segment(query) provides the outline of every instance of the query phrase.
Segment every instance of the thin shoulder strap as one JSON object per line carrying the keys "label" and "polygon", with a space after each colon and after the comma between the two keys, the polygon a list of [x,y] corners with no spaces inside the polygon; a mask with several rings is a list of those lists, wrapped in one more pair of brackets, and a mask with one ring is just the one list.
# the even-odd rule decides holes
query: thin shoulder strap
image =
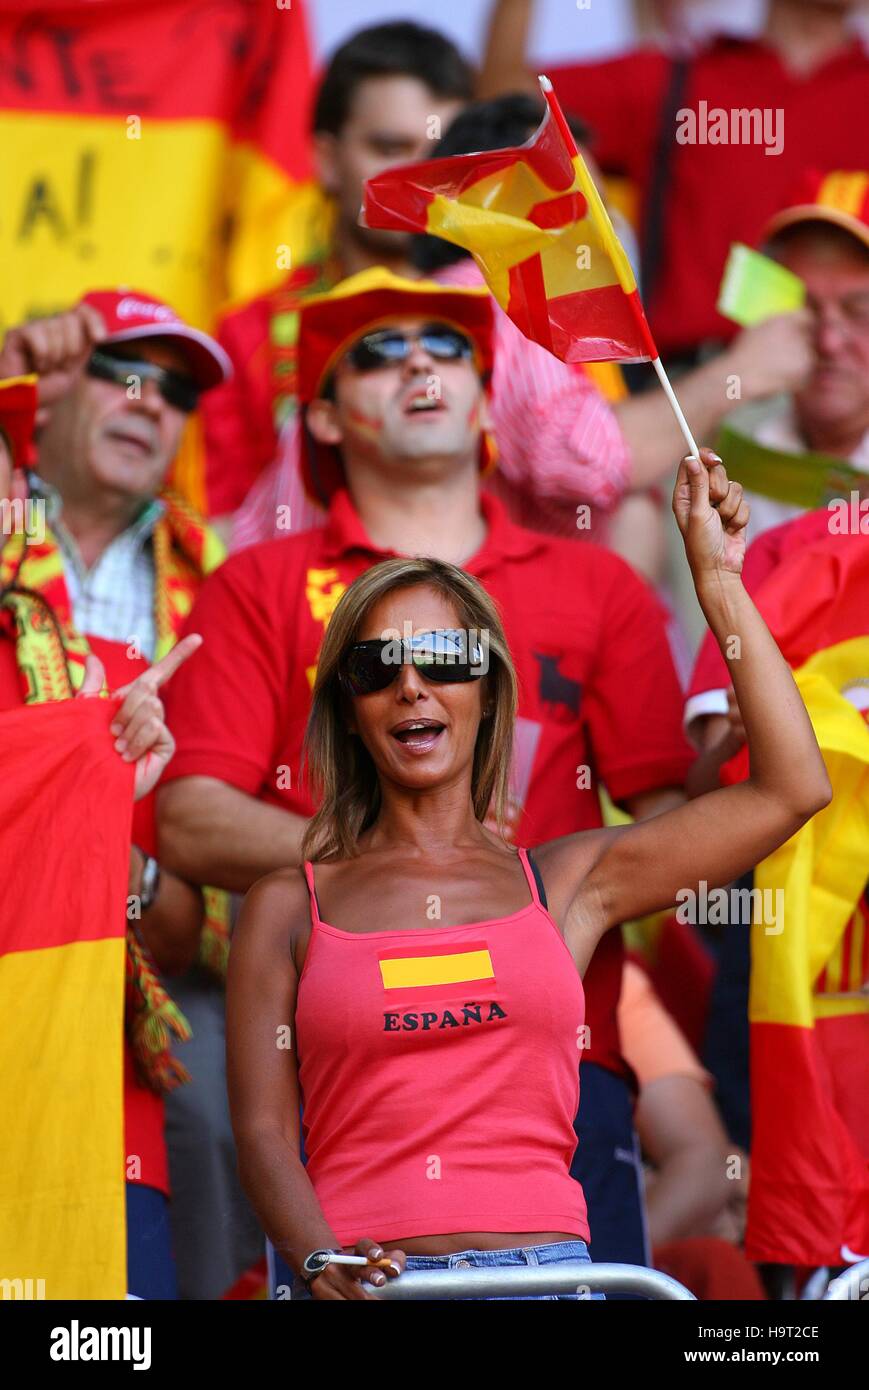
{"label": "thin shoulder strap", "polygon": [[519,847],[518,853],[528,881],[534,903],[548,910],[548,904],[545,889],[539,869],[528,850]]}
{"label": "thin shoulder strap", "polygon": [[319,907],[314,881],[314,875],[312,861],[304,861],[304,871],[310,897],[312,923],[320,925],[321,921]]}

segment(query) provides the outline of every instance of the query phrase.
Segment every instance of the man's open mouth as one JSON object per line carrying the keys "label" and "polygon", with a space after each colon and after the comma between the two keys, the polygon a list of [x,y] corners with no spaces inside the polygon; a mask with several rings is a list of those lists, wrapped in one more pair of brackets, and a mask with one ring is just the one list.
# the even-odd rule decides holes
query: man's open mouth
{"label": "man's open mouth", "polygon": [[403,409],[403,413],[411,415],[435,413],[444,409],[444,401],[439,398],[434,398],[422,393],[412,397],[406,403]]}

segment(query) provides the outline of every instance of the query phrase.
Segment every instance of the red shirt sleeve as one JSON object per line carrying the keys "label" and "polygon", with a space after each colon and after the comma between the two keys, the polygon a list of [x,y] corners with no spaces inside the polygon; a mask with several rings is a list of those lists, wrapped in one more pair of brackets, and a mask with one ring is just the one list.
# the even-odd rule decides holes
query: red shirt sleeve
{"label": "red shirt sleeve", "polygon": [[591,149],[605,171],[627,174],[641,186],[644,182],[655,140],[670,60],[656,49],[641,49],[604,62],[572,65],[547,71],[564,111],[585,120],[592,129]]}
{"label": "red shirt sleeve", "polygon": [[275,455],[276,441],[272,403],[271,358],[269,348],[270,299],[263,296],[227,314],[218,327],[217,338],[232,360],[234,375],[229,381],[205,393],[200,405],[204,439],[207,507],[209,516],[227,515],[241,506],[253,485]]}
{"label": "red shirt sleeve", "polygon": [[607,592],[603,595],[600,646],[593,682],[585,693],[586,718],[598,776],[616,803],[646,791],[669,786],[681,786],[694,757],[682,731],[681,721],[683,697],[670,651],[664,609],[648,585],[617,557],[601,550],[599,568],[604,573]]}
{"label": "red shirt sleeve", "polygon": [[281,603],[269,604],[268,559],[272,545],[232,556],[204,583],[184,630],[203,635],[203,647],[178,671],[166,688],[165,703],[169,725],[176,739],[176,753],[163,776],[162,783],[189,776],[206,776],[218,779],[254,796],[269,776],[283,723],[282,699],[287,687],[288,644],[284,639]]}

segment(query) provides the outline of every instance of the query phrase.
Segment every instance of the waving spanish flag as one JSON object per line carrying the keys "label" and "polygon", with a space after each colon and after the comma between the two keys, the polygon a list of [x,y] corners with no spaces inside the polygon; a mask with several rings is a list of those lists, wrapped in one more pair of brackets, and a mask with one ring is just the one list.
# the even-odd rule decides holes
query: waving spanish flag
{"label": "waving spanish flag", "polygon": [[524,334],[567,362],[654,360],[658,354],[645,318],[631,265],[616,235],[594,183],[577,149],[549,80],[541,79],[547,106],[542,123],[531,139],[520,147],[432,160],[390,170],[366,181],[363,214],[366,226],[431,234],[461,246],[472,254],[495,298]]}
{"label": "waving spanish flag", "polygon": [[[832,803],[755,869],[755,887],[782,908],[773,925],[767,913],[751,927],[750,1028],[752,1123],[752,1165],[746,1250],[753,1260],[807,1266],[846,1264],[869,1253],[869,911],[865,894],[869,870],[869,639],[869,539],[858,535],[824,537],[783,563],[758,590],[757,603],[792,668],[823,754],[834,791]],[[745,774],[744,753],[732,768],[729,781]]]}
{"label": "waving spanish flag", "polygon": [[123,1081],[124,930],[133,794],[133,768],[116,754],[109,731],[117,700],[61,700],[0,715],[3,774],[0,784],[0,1270],[6,1298],[86,1299],[123,1298],[126,1290]]}

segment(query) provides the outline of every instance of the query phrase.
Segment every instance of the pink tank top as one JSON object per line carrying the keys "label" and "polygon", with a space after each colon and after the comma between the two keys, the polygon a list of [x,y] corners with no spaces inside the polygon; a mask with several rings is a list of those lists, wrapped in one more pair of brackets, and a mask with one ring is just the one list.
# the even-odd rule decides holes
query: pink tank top
{"label": "pink tank top", "polygon": [[589,1240],[582,1187],[568,1174],[576,1142],[573,1124],[579,1101],[580,1032],[584,1019],[584,994],[578,971],[556,924],[542,904],[525,850],[518,850],[533,901],[510,917],[428,930],[350,933],[320,920],[311,862],[304,863],[314,923],[297,995],[296,1034],[308,1173],[328,1222],[344,1246],[366,1235],[376,1240],[457,1232],[561,1232]]}

